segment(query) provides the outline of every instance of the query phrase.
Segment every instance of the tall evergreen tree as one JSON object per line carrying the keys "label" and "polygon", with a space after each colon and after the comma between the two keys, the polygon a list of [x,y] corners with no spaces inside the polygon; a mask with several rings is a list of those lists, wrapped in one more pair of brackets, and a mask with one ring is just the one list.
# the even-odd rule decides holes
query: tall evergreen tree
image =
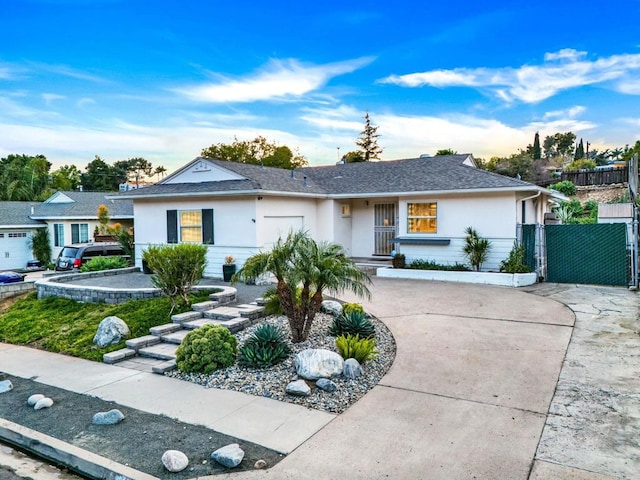
{"label": "tall evergreen tree", "polygon": [[532,155],[534,160],[540,160],[542,155],[541,152],[539,133],[540,132],[536,132],[534,138],[533,148]]}
{"label": "tall evergreen tree", "polygon": [[380,136],[377,132],[378,126],[372,126],[370,118],[368,112],[367,112],[364,118],[365,122],[364,130],[359,134],[361,135],[355,142],[360,149],[361,156],[364,161],[379,160],[379,157],[383,149],[378,145],[377,140]]}
{"label": "tall evergreen tree", "polygon": [[584,146],[582,138],[581,138],[579,143],[576,148],[574,156],[574,160],[579,160],[585,157]]}

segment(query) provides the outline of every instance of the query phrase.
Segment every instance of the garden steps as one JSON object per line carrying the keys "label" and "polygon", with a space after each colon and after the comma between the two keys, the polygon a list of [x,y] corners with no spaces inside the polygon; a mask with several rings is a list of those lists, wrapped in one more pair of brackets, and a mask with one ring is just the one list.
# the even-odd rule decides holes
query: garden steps
{"label": "garden steps", "polygon": [[236,300],[236,289],[224,286],[221,292],[210,294],[210,300],[193,304],[192,311],[171,315],[171,323],[160,325],[150,328],[150,334],[138,338],[130,339],[125,342],[127,347],[104,355],[102,360],[106,363],[146,372],[161,374],[176,368],[175,358],[177,349],[189,332],[204,325],[220,325],[228,328],[231,333],[235,333],[257,322],[265,316],[264,301],[261,297],[248,304],[242,304],[232,305]]}

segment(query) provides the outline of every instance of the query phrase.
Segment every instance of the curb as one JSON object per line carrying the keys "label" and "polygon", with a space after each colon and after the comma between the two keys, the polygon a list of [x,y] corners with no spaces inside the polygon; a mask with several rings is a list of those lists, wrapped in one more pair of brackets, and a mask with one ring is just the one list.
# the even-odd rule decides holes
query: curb
{"label": "curb", "polygon": [[94,479],[117,480],[158,480],[158,478],[140,471],[113,461],[44,434],[4,419],[0,418],[0,440],[25,450],[45,459],[64,466],[80,474]]}

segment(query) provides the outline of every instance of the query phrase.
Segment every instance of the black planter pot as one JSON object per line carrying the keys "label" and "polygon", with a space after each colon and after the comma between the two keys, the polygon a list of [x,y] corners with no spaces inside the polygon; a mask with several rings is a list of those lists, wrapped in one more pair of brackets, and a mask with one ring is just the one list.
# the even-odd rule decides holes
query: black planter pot
{"label": "black planter pot", "polygon": [[223,264],[223,278],[225,282],[230,282],[233,275],[235,274],[236,270],[236,265],[234,264]]}

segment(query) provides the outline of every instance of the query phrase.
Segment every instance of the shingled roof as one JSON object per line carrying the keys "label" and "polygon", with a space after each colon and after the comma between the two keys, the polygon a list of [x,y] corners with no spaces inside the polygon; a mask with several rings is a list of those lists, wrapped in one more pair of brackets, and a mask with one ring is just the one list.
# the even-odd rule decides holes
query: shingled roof
{"label": "shingled roof", "polygon": [[31,208],[33,205],[35,208],[35,203],[26,201],[5,201],[0,203],[0,208],[2,212],[0,216],[0,227],[4,228],[29,227],[40,227],[46,225],[42,222],[30,218]]}
{"label": "shingled roof", "polygon": [[[109,215],[112,219],[125,218],[133,218],[133,203],[129,200],[114,201],[106,198],[109,192],[91,192],[69,191],[62,191],[57,193],[46,201],[35,205],[33,219],[48,219],[81,218],[86,219],[97,218],[97,210],[100,204],[104,204],[109,209]],[[70,202],[51,202],[50,200],[56,196],[63,195],[71,200]]]}
{"label": "shingled roof", "polygon": [[[539,187],[523,181],[481,170],[467,163],[472,156],[465,154],[373,162],[365,162],[300,168],[293,171],[278,168],[209,159],[203,159],[245,178],[244,179],[194,183],[162,183],[117,195],[125,198],[219,194],[262,193],[274,193],[323,197],[358,195],[382,195],[387,194],[488,190],[538,190]],[[193,161],[203,160],[198,158]]]}

